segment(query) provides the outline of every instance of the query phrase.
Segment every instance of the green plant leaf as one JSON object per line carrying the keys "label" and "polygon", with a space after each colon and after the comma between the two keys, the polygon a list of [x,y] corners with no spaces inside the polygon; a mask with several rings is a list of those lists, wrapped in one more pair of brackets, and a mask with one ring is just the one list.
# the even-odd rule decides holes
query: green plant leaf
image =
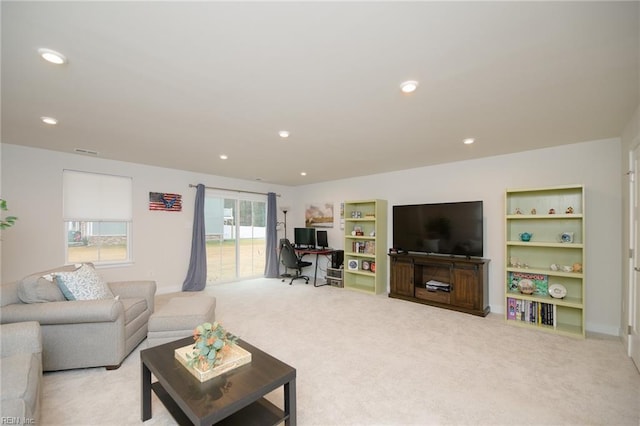
{"label": "green plant leaf", "polygon": [[[7,216],[6,218],[2,219],[0,219],[0,230],[3,230],[12,226],[13,226],[18,218],[15,216]],[[0,210],[3,211],[7,211],[8,209],[6,200],[2,199],[0,199]]]}

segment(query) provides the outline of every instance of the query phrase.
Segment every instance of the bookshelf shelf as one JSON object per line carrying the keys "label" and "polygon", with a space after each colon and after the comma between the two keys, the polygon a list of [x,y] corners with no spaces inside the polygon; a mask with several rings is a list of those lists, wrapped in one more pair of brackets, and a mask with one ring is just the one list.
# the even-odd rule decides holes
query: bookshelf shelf
{"label": "bookshelf shelf", "polygon": [[354,257],[363,258],[375,259],[377,255],[373,254],[359,253],[350,252],[349,255],[350,256]]}
{"label": "bookshelf shelf", "polygon": [[506,269],[507,272],[517,272],[539,274],[545,274],[551,277],[561,277],[572,278],[583,279],[584,275],[582,273],[570,272],[554,271],[549,269],[537,268],[532,268],[524,269],[508,267]]}
{"label": "bookshelf shelf", "polygon": [[[585,338],[585,275],[584,270],[585,248],[585,213],[584,190],[583,185],[567,185],[562,186],[526,189],[508,189],[505,194],[505,304],[505,319],[509,324],[546,331],[569,336]],[[551,297],[548,292],[549,286],[559,284],[566,288],[568,294],[562,299]],[[519,291],[518,284],[522,279],[528,279],[535,285],[535,291],[530,296]],[[525,233],[532,235],[530,241],[522,241],[520,236]]]}
{"label": "bookshelf shelf", "polygon": [[531,242],[511,241],[507,241],[507,245],[510,246],[533,247],[559,248],[566,249],[574,248],[577,249],[582,249],[584,244],[578,243],[566,243],[544,242]]}

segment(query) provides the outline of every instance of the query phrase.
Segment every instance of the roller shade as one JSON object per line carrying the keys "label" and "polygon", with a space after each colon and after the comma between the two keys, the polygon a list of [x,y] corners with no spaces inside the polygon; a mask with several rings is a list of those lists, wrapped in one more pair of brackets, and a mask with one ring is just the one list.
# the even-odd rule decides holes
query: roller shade
{"label": "roller shade", "polygon": [[132,177],[126,177],[69,170],[63,170],[63,220],[68,221],[131,221],[132,215]]}

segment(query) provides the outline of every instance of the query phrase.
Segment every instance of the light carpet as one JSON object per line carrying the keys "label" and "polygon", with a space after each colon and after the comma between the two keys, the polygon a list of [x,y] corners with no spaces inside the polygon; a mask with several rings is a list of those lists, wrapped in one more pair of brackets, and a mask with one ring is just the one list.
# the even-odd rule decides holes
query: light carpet
{"label": "light carpet", "polygon": [[[492,314],[484,318],[390,298],[385,295],[374,296],[328,286],[318,288],[299,282],[291,286],[276,279],[257,279],[216,285],[205,290],[217,298],[216,318],[230,331],[297,369],[297,412],[299,425],[640,425],[640,375],[617,338],[593,336],[580,340],[507,325],[501,315]],[[45,373],[42,406],[42,425],[140,425],[140,350],[146,348],[146,340],[114,372],[99,368]],[[175,423],[160,401],[153,395],[153,416],[147,425],[171,425]],[[279,389],[268,396],[271,401],[282,408],[283,394]],[[170,295],[159,295],[157,299],[162,304]]]}

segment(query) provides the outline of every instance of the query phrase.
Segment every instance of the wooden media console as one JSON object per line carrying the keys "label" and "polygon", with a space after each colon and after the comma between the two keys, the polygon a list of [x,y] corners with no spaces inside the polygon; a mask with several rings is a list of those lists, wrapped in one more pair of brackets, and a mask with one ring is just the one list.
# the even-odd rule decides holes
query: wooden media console
{"label": "wooden media console", "polygon": [[389,254],[390,260],[390,290],[389,297],[411,301],[481,316],[486,316],[490,311],[488,300],[488,259],[438,256],[412,253],[413,254]]}

